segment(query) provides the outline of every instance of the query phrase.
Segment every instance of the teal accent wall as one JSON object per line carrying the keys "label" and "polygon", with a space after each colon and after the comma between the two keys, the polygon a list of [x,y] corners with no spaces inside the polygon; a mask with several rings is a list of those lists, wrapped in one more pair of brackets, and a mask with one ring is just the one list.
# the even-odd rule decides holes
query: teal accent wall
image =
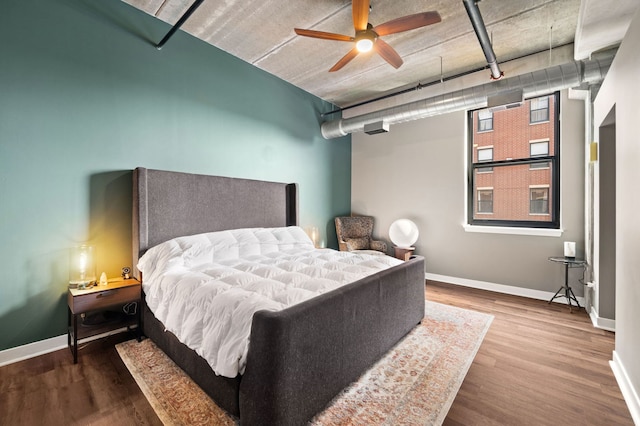
{"label": "teal accent wall", "polygon": [[96,245],[98,273],[105,271],[110,278],[119,275],[121,266],[131,266],[131,173],[136,166],[158,169],[285,182],[299,183],[301,226],[318,226],[330,246],[336,247],[333,217],[350,211],[351,137],[328,141],[321,138],[319,113],[333,109],[332,105],[180,31],[159,51],[153,46],[171,27],[117,0],[4,0],[0,17],[0,212],[0,351],[66,333],[66,302],[69,248],[84,243]]}

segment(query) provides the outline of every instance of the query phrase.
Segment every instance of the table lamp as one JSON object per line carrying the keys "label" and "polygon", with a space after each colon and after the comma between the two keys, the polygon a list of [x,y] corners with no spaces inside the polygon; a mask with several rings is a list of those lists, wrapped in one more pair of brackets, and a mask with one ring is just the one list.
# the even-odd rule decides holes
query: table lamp
{"label": "table lamp", "polygon": [[409,219],[398,219],[392,223],[389,229],[389,237],[395,245],[401,248],[412,248],[413,244],[418,240],[419,232],[417,225]]}
{"label": "table lamp", "polygon": [[568,242],[564,242],[564,256],[571,259],[576,257],[576,243],[574,242],[570,242],[566,241]]}
{"label": "table lamp", "polygon": [[70,254],[69,275],[69,287],[72,288],[84,289],[91,286],[96,280],[95,251],[93,246],[83,245],[72,249]]}
{"label": "table lamp", "polygon": [[319,248],[324,247],[324,241],[322,241],[319,229],[315,226],[311,226],[304,229],[306,233],[312,241],[314,245],[314,247]]}

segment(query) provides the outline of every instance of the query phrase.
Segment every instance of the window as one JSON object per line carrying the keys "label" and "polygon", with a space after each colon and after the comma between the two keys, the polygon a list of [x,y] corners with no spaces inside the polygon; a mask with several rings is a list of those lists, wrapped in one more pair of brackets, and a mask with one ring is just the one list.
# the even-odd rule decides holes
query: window
{"label": "window", "polygon": [[530,102],[530,123],[536,123],[549,121],[549,96],[533,99]]}
{"label": "window", "polygon": [[[480,162],[489,162],[493,160],[493,147],[481,147],[483,148],[478,148],[477,153],[477,160],[480,164]],[[492,172],[493,168],[491,167],[485,167],[481,168],[478,168],[477,173],[485,173]]]}
{"label": "window", "polygon": [[[482,116],[478,111],[469,111],[468,116],[468,167],[467,222],[472,225],[507,227],[559,229],[560,201],[559,185],[560,165],[559,92],[551,95],[526,100],[518,107],[493,111],[492,119],[509,124],[489,132],[482,131],[479,122]],[[546,122],[540,121],[534,126],[530,126],[532,118],[539,119],[546,118]]]}
{"label": "window", "polygon": [[549,153],[549,140],[543,141],[534,141],[530,142],[530,156],[532,157],[547,156]]}
{"label": "window", "polygon": [[478,204],[477,207],[477,212],[486,214],[487,213],[493,213],[493,189],[479,189],[477,199]]}
{"label": "window", "polygon": [[493,114],[490,110],[487,109],[478,111],[478,132],[481,132],[493,130]]}
{"label": "window", "polygon": [[530,188],[530,214],[549,214],[549,202],[548,204],[549,187],[543,188]]}
{"label": "window", "polygon": [[[530,141],[530,158],[541,157],[545,157],[549,155],[549,143],[548,139],[543,141]],[[549,163],[545,161],[546,162],[538,162],[530,164],[530,169],[544,169],[549,167]]]}

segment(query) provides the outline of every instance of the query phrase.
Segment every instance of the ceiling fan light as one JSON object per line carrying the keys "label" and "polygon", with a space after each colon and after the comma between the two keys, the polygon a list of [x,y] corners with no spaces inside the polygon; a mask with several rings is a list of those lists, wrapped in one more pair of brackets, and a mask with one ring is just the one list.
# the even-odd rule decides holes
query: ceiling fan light
{"label": "ceiling fan light", "polygon": [[372,40],[368,38],[360,38],[356,43],[356,48],[357,48],[359,52],[367,52],[371,50],[373,46],[373,40]]}

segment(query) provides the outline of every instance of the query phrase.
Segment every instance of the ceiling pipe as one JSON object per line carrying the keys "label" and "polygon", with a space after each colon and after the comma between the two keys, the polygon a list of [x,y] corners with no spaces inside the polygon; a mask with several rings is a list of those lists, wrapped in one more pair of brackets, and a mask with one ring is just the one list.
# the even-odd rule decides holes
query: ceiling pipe
{"label": "ceiling pipe", "polygon": [[[341,112],[354,108],[405,94],[423,89],[437,84],[441,84],[449,81],[482,71],[487,68],[483,67],[461,72],[447,77],[441,77],[437,80],[435,80],[425,83],[419,82],[414,86],[394,92],[343,107],[341,107],[319,114],[322,118]],[[514,58],[510,61],[516,60],[542,52],[549,52],[549,48],[544,50],[532,53],[524,56]],[[573,42],[567,44],[556,46],[556,49],[569,45],[573,46]]]}
{"label": "ceiling pipe", "polygon": [[498,80],[502,78],[504,74],[500,69],[488,35],[484,22],[477,4],[481,0],[463,0],[464,5],[485,56],[491,72],[491,80]]}
{"label": "ceiling pipe", "polygon": [[344,119],[338,119],[324,122],[321,126],[321,131],[324,138],[329,139],[345,136],[351,133],[362,132],[365,125],[383,121],[389,125],[400,123],[452,112],[487,107],[487,98],[508,91],[522,89],[524,98],[540,96],[565,89],[598,84],[603,80],[616,52],[610,52],[597,59],[571,62],[564,64],[464,89],[353,117]]}
{"label": "ceiling pipe", "polygon": [[164,45],[173,35],[186,21],[195,11],[203,2],[205,0],[196,0],[169,31],[165,36],[156,46],[157,50],[161,50]]}

